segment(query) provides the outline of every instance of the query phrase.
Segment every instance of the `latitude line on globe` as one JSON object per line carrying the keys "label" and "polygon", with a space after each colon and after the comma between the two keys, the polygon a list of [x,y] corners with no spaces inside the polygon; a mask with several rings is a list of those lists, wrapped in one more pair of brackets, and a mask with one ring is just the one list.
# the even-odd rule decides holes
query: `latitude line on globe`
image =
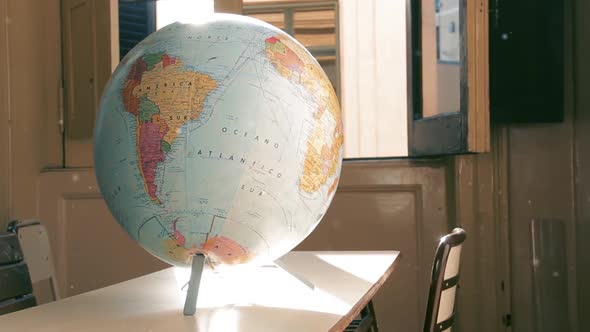
{"label": "latitude line on globe", "polygon": [[[219,94],[215,99],[211,106],[211,110],[208,117],[209,118],[212,117],[217,104],[222,98],[226,92],[229,87],[238,76],[242,69],[244,60],[241,65],[237,68],[240,61],[243,57],[242,56],[247,48],[246,48],[236,60],[231,68],[225,76],[219,80],[219,87],[213,91],[208,94],[205,99],[212,97],[215,94],[216,90],[220,90]],[[201,126],[204,126],[208,121],[208,119],[204,121]],[[233,78],[229,79],[229,82],[227,82],[232,73],[234,73]],[[202,107],[205,107],[206,102]]]}
{"label": "latitude line on globe", "polygon": [[139,240],[140,236],[140,233],[142,228],[145,224],[151,220],[156,218],[156,216],[154,216],[147,218],[138,228],[137,233],[137,237]]}
{"label": "latitude line on globe", "polygon": [[263,189],[265,193],[271,197],[274,202],[275,200],[276,205],[281,209],[283,216],[285,224],[288,226],[290,231],[291,231],[297,227],[295,227],[293,226],[287,217],[287,214],[284,208],[279,202],[278,198],[272,193],[269,191],[265,189]]}
{"label": "latitude line on globe", "polygon": [[[184,194],[185,198],[184,203],[185,208],[188,209],[188,195],[189,186],[188,179],[188,158],[186,158],[186,154],[188,150],[188,143],[190,135],[190,130],[188,130],[189,125],[191,121],[185,123],[187,128],[184,143],[184,161],[185,166],[184,173],[185,187]],[[189,98],[189,114],[192,110],[192,104],[193,98]],[[203,102],[203,108],[199,117],[204,112],[206,105],[206,96]],[[194,81],[196,71],[193,71],[191,79]],[[192,86],[189,86],[189,95],[192,96]]]}
{"label": "latitude line on globe", "polygon": [[[237,74],[243,69],[243,63],[246,63],[242,59],[243,54],[247,51],[247,46],[242,52],[226,75],[220,80],[220,84],[224,84],[226,88],[222,91],[211,107],[212,107],[211,116],[213,112],[213,111],[218,103],[226,92],[228,87],[229,87],[238,76]],[[225,83],[234,71],[236,71],[234,76],[226,85]],[[243,62],[240,64],[240,68],[237,68],[240,62]]]}
{"label": "latitude line on globe", "polygon": [[265,243],[268,251],[270,251],[270,246],[267,240],[256,230],[246,222],[239,222],[239,221],[219,216],[219,217],[244,226],[248,228],[253,232],[257,234]]}
{"label": "latitude line on globe", "polygon": [[217,215],[213,215],[213,218],[211,224],[210,229],[208,233],[206,233],[205,242],[205,244],[208,240],[209,236],[210,233],[211,235],[214,224],[216,216]]}
{"label": "latitude line on globe", "polygon": [[[256,86],[261,92],[262,94],[264,99],[269,99],[266,95],[266,91],[263,87],[262,81],[260,75],[260,73],[256,64],[253,64],[254,69],[256,73],[256,77],[260,86]],[[285,140],[288,141],[288,136],[283,130],[278,121],[277,116],[274,111],[270,111],[274,119],[274,121],[279,129]],[[268,106],[264,108],[268,110]],[[256,61],[252,61],[254,62],[256,63]]]}
{"label": "latitude line on globe", "polygon": [[168,231],[164,225],[160,222],[159,218],[156,217],[158,216],[154,216],[155,219],[162,228],[166,233],[166,234],[174,240],[179,247],[181,246],[176,237]]}

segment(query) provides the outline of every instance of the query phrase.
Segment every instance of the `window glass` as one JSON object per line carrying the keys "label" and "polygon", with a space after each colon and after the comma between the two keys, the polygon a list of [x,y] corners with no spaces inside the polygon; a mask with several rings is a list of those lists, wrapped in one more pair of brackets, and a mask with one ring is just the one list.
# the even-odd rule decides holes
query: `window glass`
{"label": "window glass", "polygon": [[461,57],[459,0],[422,0],[422,72],[429,74],[429,79],[422,80],[423,102],[422,117],[427,117],[460,111],[461,73]]}

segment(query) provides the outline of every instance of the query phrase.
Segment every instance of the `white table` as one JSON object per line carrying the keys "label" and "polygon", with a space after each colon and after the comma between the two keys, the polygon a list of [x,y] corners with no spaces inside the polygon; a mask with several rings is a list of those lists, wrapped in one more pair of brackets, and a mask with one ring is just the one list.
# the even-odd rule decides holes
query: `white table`
{"label": "white table", "polygon": [[281,264],[289,273],[275,265],[238,272],[221,274],[206,269],[201,283],[196,315],[187,317],[182,314],[186,291],[181,290],[177,280],[181,274],[179,269],[170,268],[121,283],[58,301],[6,315],[0,317],[0,331],[198,331],[221,332],[244,331],[341,331],[360,311],[374,295],[393,270],[399,251],[362,251],[358,252],[292,252],[284,256]]}

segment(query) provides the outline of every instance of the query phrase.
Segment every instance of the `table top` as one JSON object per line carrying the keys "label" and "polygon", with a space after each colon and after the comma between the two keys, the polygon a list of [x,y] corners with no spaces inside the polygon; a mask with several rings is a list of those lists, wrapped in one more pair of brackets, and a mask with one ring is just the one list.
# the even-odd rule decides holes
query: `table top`
{"label": "table top", "polygon": [[0,331],[206,331],[210,332],[243,331],[341,331],[360,311],[378,290],[392,271],[399,255],[398,251],[363,251],[339,252],[289,252],[276,264],[237,271],[221,273],[207,269],[203,273],[195,316],[183,316],[183,311],[186,289],[181,289],[188,277],[188,269],[170,268],[108,287],[6,315],[0,317]]}

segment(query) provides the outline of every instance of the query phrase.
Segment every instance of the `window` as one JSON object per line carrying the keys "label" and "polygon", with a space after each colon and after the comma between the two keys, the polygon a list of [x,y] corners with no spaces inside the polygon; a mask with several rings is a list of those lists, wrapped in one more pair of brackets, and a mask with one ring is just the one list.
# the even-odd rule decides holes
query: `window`
{"label": "window", "polygon": [[216,9],[227,8],[267,21],[291,34],[309,49],[325,70],[340,98],[344,121],[346,158],[402,157],[488,151],[489,147],[488,74],[488,0],[242,0],[93,0],[62,0],[64,63],[64,89],[65,129],[64,136],[65,166],[92,166],[92,135],[95,111],[104,86],[122,56],[150,33],[172,21],[198,19]]}
{"label": "window", "polygon": [[204,16],[213,13],[214,4],[213,0],[185,0],[163,1],[139,1],[119,0],[119,36],[120,58],[122,59],[134,46],[153,32],[167,25],[177,21],[190,22],[192,21],[197,22]]}
{"label": "window", "polygon": [[275,3],[267,1],[251,1],[245,0],[243,6],[243,14],[265,21],[281,29],[301,42],[318,61],[328,76],[337,94],[340,86],[339,78],[340,70],[338,61],[339,57],[339,52],[337,23],[338,1],[291,1]]}
{"label": "window", "polygon": [[119,1],[119,38],[120,60],[137,44],[151,33],[156,30],[155,3],[153,2],[137,2]]}
{"label": "window", "polygon": [[244,14],[261,19],[282,29],[300,41],[318,60],[330,78],[340,99],[343,112],[345,132],[345,157],[350,158],[401,156],[407,155],[406,95],[405,8],[404,1],[349,0],[341,1],[294,0],[290,1],[271,2],[262,0],[244,0]]}
{"label": "window", "polygon": [[410,71],[409,79],[411,96],[409,103],[410,118],[408,131],[409,155],[417,156],[477,152],[485,152],[489,150],[489,122],[488,27],[487,0],[410,0],[411,14],[408,18],[411,29],[409,65]]}
{"label": "window", "polygon": [[63,166],[68,167],[90,167],[94,164],[92,154],[94,119],[103,88],[122,57],[140,41],[160,26],[166,25],[174,16],[184,20],[198,19],[203,15],[213,12],[213,4],[221,1],[207,0],[168,0],[164,1],[152,0],[62,0],[63,82],[63,105],[59,107],[62,112],[60,123],[64,124],[59,134],[63,139]]}

